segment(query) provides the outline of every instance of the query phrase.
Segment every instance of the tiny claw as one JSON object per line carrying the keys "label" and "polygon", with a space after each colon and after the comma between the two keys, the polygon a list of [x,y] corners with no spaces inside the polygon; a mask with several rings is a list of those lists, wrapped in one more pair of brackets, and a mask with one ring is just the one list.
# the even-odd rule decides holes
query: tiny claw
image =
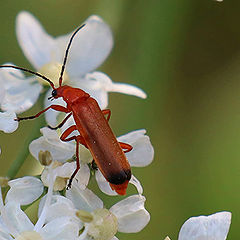
{"label": "tiny claw", "polygon": [[66,188],[66,190],[69,190],[71,187],[71,183],[69,183]]}

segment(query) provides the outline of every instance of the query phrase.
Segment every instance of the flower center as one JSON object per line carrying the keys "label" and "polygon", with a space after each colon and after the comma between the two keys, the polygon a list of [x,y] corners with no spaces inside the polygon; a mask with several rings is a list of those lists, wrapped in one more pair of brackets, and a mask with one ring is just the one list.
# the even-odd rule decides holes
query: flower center
{"label": "flower center", "polygon": [[[41,175],[41,179],[44,185],[45,186],[49,187],[49,172],[51,168],[53,170],[63,165],[62,163],[57,161],[53,161],[49,166],[45,167]],[[55,180],[54,185],[53,187],[54,191],[59,191],[63,190],[66,186],[68,178],[61,177],[57,176]],[[47,150],[46,152],[48,152]]]}
{"label": "flower center", "polygon": [[[57,62],[52,62],[44,65],[39,69],[39,73],[50,79],[54,84],[56,86],[58,86],[60,73],[61,72],[62,64]],[[63,82],[65,82],[69,81],[69,77],[65,69],[63,76]],[[37,77],[38,81],[42,84],[44,85],[48,85],[48,82],[39,77]]]}
{"label": "flower center", "polygon": [[92,213],[93,217],[93,220],[89,223],[88,234],[90,236],[95,240],[101,240],[103,239],[108,240],[112,239],[117,232],[118,228],[118,222],[116,216],[106,209],[97,209]]}
{"label": "flower center", "polygon": [[43,239],[40,234],[34,231],[24,231],[26,232],[22,232],[16,239],[17,240],[34,240],[32,239],[37,240],[43,240]]}

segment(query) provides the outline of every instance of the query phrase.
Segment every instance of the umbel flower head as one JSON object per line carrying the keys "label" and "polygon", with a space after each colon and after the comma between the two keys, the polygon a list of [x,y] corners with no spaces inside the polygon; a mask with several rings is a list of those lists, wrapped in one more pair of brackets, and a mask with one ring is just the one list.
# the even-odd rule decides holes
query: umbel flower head
{"label": "umbel flower head", "polygon": [[[139,232],[146,226],[150,219],[150,215],[146,210],[144,206],[145,201],[145,197],[141,195],[133,195],[113,205],[111,208],[107,209],[104,205],[101,199],[96,196],[90,189],[81,189],[78,184],[74,181],[72,188],[66,191],[66,198],[58,195],[54,195],[46,217],[46,221],[50,221],[54,218],[67,213],[69,217],[72,216],[76,216],[83,231],[78,240],[86,239],[103,240],[119,239],[114,236],[117,232],[132,233]],[[41,210],[41,204],[44,204],[44,200],[40,205],[40,212]],[[56,210],[62,208],[63,212]]]}
{"label": "umbel flower head", "polygon": [[[39,153],[47,151],[51,154],[53,160],[59,162],[59,164],[53,164],[46,166],[44,171],[42,175],[43,182],[48,186],[48,169],[54,167],[54,171],[56,171],[57,176],[64,178],[70,178],[73,171],[75,167],[75,162],[67,162],[75,153],[75,142],[62,142],[59,138],[59,136],[57,132],[48,128],[42,128],[40,132],[44,135],[35,140],[33,140],[29,146],[30,153],[37,159],[39,160]],[[119,137],[117,141],[123,141],[133,146],[133,150],[126,154],[127,159],[132,167],[143,167],[149,165],[153,159],[154,151],[149,138],[146,134],[146,130],[142,129],[131,132]],[[90,170],[88,164],[92,162],[93,159],[88,149],[87,150],[84,146],[80,146],[80,159],[81,163],[80,169],[74,181],[77,181],[81,189],[85,189],[88,184],[90,176]],[[109,195],[117,195],[117,193],[111,189],[109,184],[103,176],[99,170],[95,170],[95,175],[99,188],[105,193]],[[139,193],[142,194],[142,188],[140,182],[133,176],[130,182],[136,186]]]}
{"label": "umbel flower head", "polygon": [[[74,87],[80,88],[89,93],[92,97],[96,99],[103,110],[108,104],[108,92],[118,92],[137,96],[142,98],[146,98],[146,94],[140,89],[131,85],[120,83],[114,83],[108,76],[101,72],[94,71],[101,65],[110,53],[113,45],[113,39],[111,31],[109,27],[100,17],[94,15],[85,20],[86,25],[75,37],[71,47],[66,66],[64,78],[64,83]],[[28,12],[20,12],[17,17],[16,26],[17,39],[25,55],[37,72],[39,72],[52,80],[57,86],[63,59],[66,49],[67,44],[72,34],[72,33],[54,38],[47,33],[36,18]],[[0,84],[4,90],[4,94],[0,94],[0,108],[4,111],[9,111],[17,113],[21,113],[29,109],[37,100],[39,95],[42,90],[42,83],[48,83],[42,81],[38,82],[40,79],[35,76],[27,77],[18,69],[0,69]],[[51,126],[57,123],[56,119],[57,113],[53,111],[46,112],[46,120]],[[45,99],[45,106],[51,105],[47,100],[51,92],[48,92]],[[55,103],[64,105],[61,99],[55,101]]]}
{"label": "umbel flower head", "polygon": [[[118,239],[115,235],[118,231],[129,233],[141,231],[151,219],[144,205],[146,199],[142,194],[143,190],[139,181],[133,175],[130,181],[136,186],[139,194],[131,196],[117,203],[108,209],[104,207],[103,201],[87,188],[90,175],[90,170],[88,165],[92,160],[89,151],[82,146],[81,154],[81,168],[73,183],[73,187],[69,190],[60,192],[66,185],[66,181],[71,175],[75,167],[75,162],[68,162],[75,152],[75,142],[65,143],[61,142],[56,131],[46,128],[42,129],[43,136],[31,143],[30,152],[44,164],[44,170],[40,179],[32,177],[25,177],[9,181],[10,188],[4,201],[0,193],[0,239],[7,240],[11,239],[24,240],[30,239],[43,240],[81,240],[86,239],[105,240]],[[101,108],[106,108],[108,101],[108,92],[118,92],[145,98],[146,94],[139,88],[126,84],[113,82],[108,76],[103,73],[95,71],[102,63],[110,53],[113,43],[112,34],[106,23],[100,18],[96,16],[91,16],[85,21],[86,25],[74,40],[66,67],[64,78],[65,83],[84,90],[97,100]],[[67,35],[54,38],[47,34],[38,21],[30,14],[22,11],[17,18],[17,37],[24,54],[32,64],[36,71],[56,82],[59,75],[66,46],[72,33]],[[17,128],[16,114],[28,110],[37,100],[39,95],[43,89],[43,82],[35,76],[27,77],[19,70],[2,68],[0,72],[0,83],[3,87],[0,93],[0,106],[3,111],[0,116],[0,130],[11,132]],[[153,149],[145,130],[138,130],[121,137],[121,141],[125,141],[134,146],[134,150],[129,154],[128,159],[132,159],[132,166],[146,166],[153,160]],[[21,207],[33,204],[36,199],[40,200],[37,222],[33,223]],[[96,169],[96,178],[102,191],[110,195],[115,195],[100,172]],[[57,115],[50,111],[46,116],[47,122],[51,125],[57,125]],[[64,101],[58,100],[54,103],[64,105]],[[47,99],[50,94],[46,94],[45,103],[48,106]],[[46,186],[48,187],[47,194],[43,191]],[[64,128],[74,120],[70,119]]]}

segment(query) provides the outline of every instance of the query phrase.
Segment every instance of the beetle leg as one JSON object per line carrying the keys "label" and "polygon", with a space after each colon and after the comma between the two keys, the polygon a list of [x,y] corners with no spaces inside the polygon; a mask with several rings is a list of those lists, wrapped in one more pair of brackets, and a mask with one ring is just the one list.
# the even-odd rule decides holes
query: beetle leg
{"label": "beetle leg", "polygon": [[64,131],[60,138],[62,141],[67,142],[74,140],[78,141],[80,143],[86,147],[87,148],[88,148],[85,142],[85,141],[81,135],[74,136],[67,138],[73,131],[77,130],[77,129],[76,125],[74,125],[70,127]]}
{"label": "beetle leg", "polygon": [[123,152],[125,153],[129,152],[134,148],[130,145],[126,143],[120,142],[119,143],[122,149],[127,149]]}
{"label": "beetle leg", "polygon": [[103,115],[107,115],[107,121],[109,121],[111,114],[111,110],[109,109],[104,109],[106,110],[102,110]]}
{"label": "beetle leg", "polygon": [[40,115],[50,109],[52,109],[58,111],[68,113],[72,111],[67,108],[59,105],[52,105],[50,106],[45,109],[41,111],[35,115],[27,117],[18,117],[14,120],[18,121],[32,119],[39,117]]}
{"label": "beetle leg", "polygon": [[68,116],[67,114],[67,118],[66,116],[63,121],[58,125],[56,127],[52,127],[48,125],[48,129],[49,128],[53,130],[55,130],[62,127],[72,114],[72,111]]}
{"label": "beetle leg", "polygon": [[71,185],[73,180],[75,176],[79,170],[80,168],[79,151],[79,143],[80,143],[86,147],[87,148],[88,148],[85,142],[85,141],[81,135],[74,136],[70,137],[68,137],[74,130],[78,130],[77,129],[76,125],[74,125],[65,130],[65,132],[61,135],[60,139],[65,142],[72,141],[70,140],[75,140],[76,142],[76,168],[72,175],[71,176],[69,180],[69,182],[67,186],[67,189],[71,188]]}
{"label": "beetle leg", "polygon": [[75,176],[79,170],[80,168],[79,152],[79,146],[80,140],[78,140],[78,136],[74,136],[76,137],[76,168],[72,175],[71,176],[68,183],[67,188],[67,189],[71,188],[72,182]]}

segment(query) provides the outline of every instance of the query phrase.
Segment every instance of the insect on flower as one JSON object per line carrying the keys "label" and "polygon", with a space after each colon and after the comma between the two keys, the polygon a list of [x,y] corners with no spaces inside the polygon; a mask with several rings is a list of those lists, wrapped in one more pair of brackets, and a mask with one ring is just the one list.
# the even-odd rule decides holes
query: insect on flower
{"label": "insect on flower", "polygon": [[[54,104],[41,111],[35,115],[27,117],[17,117],[17,121],[32,119],[39,117],[43,113],[50,109],[66,113],[68,114],[62,122],[56,127],[49,127],[54,130],[62,127],[72,115],[76,124],[71,126],[63,132],[60,138],[62,141],[67,142],[72,140],[76,140],[76,168],[71,177],[68,184],[68,188],[70,188],[74,177],[80,168],[79,153],[79,143],[89,149],[99,169],[110,184],[111,188],[121,195],[125,195],[128,184],[131,177],[131,171],[130,166],[124,153],[128,152],[132,150],[132,146],[126,143],[118,142],[108,123],[111,113],[110,109],[101,110],[96,100],[84,91],[78,88],[74,88],[66,85],[62,85],[64,72],[70,47],[75,35],[86,25],[84,24],[77,28],[72,35],[67,46],[59,78],[59,87],[55,87],[53,82],[42,74],[24,68],[11,65],[1,65],[0,68],[12,68],[21,70],[37,76],[48,82],[52,88],[52,96],[47,99],[51,100],[61,98],[67,103],[66,107]],[[79,131],[79,135],[73,136],[68,136],[75,130]]]}

